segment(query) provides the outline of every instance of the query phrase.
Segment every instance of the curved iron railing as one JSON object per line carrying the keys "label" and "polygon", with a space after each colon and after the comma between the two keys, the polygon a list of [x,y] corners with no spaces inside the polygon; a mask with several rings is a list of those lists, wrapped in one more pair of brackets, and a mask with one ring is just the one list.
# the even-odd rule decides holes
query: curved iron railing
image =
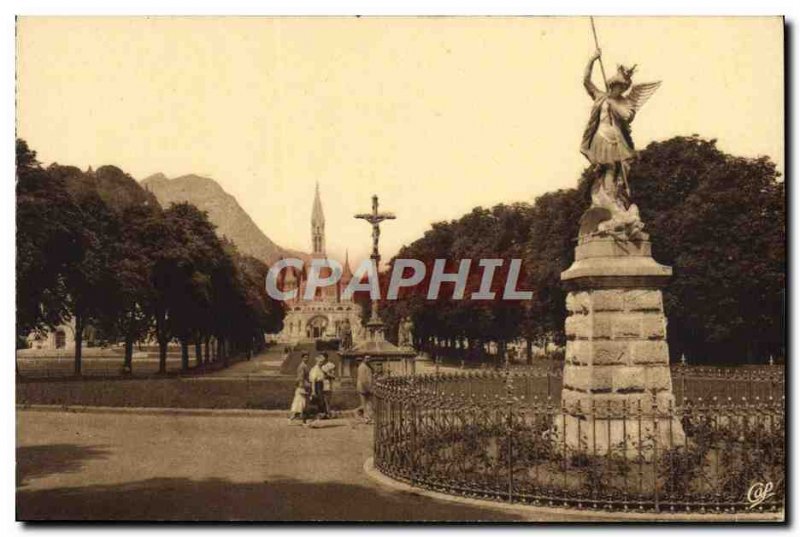
{"label": "curved iron railing", "polygon": [[[376,384],[374,459],[377,468],[390,477],[427,489],[463,496],[537,505],[624,511],[709,512],[721,513],[777,511],[784,503],[785,443],[782,373],[715,373],[683,367],[684,392],[694,382],[703,382],[704,393],[725,393],[725,386],[712,389],[709,375],[721,382],[751,383],[738,389],[760,394],[774,391],[774,396],[682,398],[680,405],[651,403],[641,399],[631,404],[593,404],[587,408],[566,408],[552,390],[559,382],[560,372],[541,370],[428,375],[381,378]],[[569,427],[578,428],[572,442],[567,440]]]}

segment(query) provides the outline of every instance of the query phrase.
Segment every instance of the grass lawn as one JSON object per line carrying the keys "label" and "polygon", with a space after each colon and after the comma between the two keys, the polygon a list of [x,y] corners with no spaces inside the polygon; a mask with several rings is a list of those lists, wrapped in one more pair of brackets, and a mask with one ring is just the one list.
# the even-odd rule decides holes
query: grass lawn
{"label": "grass lawn", "polygon": [[[294,391],[293,380],[289,378],[241,379],[207,378],[125,379],[18,380],[16,384],[16,404],[39,404],[81,406],[194,408],[230,409],[289,409]],[[358,406],[358,397],[351,388],[334,390],[333,409],[350,409]]]}

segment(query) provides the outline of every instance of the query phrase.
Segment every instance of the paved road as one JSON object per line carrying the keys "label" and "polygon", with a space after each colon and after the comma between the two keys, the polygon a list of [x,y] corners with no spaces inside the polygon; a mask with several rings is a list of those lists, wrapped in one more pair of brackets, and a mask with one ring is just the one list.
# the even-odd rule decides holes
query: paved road
{"label": "paved road", "polygon": [[19,519],[210,520],[372,520],[513,521],[522,520],[518,514],[500,509],[479,508],[385,489],[365,476],[361,466],[371,452],[371,428],[344,420],[326,422],[324,428],[312,429],[288,425],[284,418],[242,417],[208,417],[19,411],[17,415],[17,513]]}

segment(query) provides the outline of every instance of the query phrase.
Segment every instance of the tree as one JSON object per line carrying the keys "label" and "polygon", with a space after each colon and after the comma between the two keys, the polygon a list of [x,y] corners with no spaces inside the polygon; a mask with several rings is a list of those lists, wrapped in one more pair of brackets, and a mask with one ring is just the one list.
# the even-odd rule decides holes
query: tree
{"label": "tree", "polygon": [[[473,351],[481,349],[486,341],[496,341],[501,349],[497,359],[502,359],[507,342],[520,336],[520,327],[525,308],[524,302],[504,300],[503,294],[511,259],[521,259],[530,234],[531,208],[528,204],[520,203],[511,205],[498,205],[490,209],[477,208],[455,221],[434,224],[424,237],[404,248],[391,263],[392,267],[397,258],[415,258],[426,264],[426,278],[415,289],[404,289],[398,302],[387,301],[381,311],[392,335],[400,318],[411,315],[414,325],[417,344],[430,343],[430,339],[444,340],[451,351],[460,346],[464,353],[463,342]],[[484,270],[479,265],[479,259],[501,259],[504,264],[495,270],[490,290],[496,294],[494,300],[451,300],[452,284],[443,285],[437,299],[427,300],[427,292],[435,259],[449,260],[445,271],[454,272],[460,259],[471,259],[472,263],[466,285],[465,298],[480,290]],[[524,284],[524,275],[519,281]]]}
{"label": "tree", "polygon": [[197,360],[201,362],[201,343],[206,342],[206,358],[212,334],[218,346],[217,355],[226,361],[230,352],[243,351],[249,354],[263,346],[265,332],[281,330],[284,313],[282,305],[267,295],[265,285],[267,266],[252,257],[240,255],[229,241],[218,238],[206,214],[188,203],[178,203],[163,211],[153,196],[120,169],[110,165],[84,172],[74,167],[55,164],[44,170],[24,141],[17,140],[17,265],[18,341],[34,331],[55,327],[72,318],[75,325],[75,374],[81,374],[83,332],[91,324],[109,340],[124,340],[124,369],[131,369],[134,342],[152,333],[159,344],[159,371],[166,372],[167,345],[175,338],[181,343],[182,369],[189,368],[188,344],[195,343]]}
{"label": "tree", "polygon": [[143,187],[133,178],[118,167],[110,165],[103,165],[93,172],[87,173],[93,180],[93,187],[107,205],[117,211],[122,211],[130,207],[146,206],[151,207],[159,207],[159,203],[154,195]]}
{"label": "tree", "polygon": [[262,349],[264,345],[264,333],[277,333],[282,330],[285,313],[282,302],[277,301],[268,295],[265,284],[268,271],[268,266],[261,261],[251,256],[234,252],[233,256],[240,283],[240,288],[244,291],[243,302],[244,309],[243,315],[245,322],[239,324],[239,333],[237,338],[249,351]]}
{"label": "tree", "polygon": [[743,158],[724,153],[716,147],[716,141],[690,136],[653,143],[643,150],[632,169],[630,181],[634,198],[639,205],[651,239],[655,260],[673,267],[674,276],[664,293],[665,309],[669,320],[668,335],[673,358],[685,352],[693,361],[728,363],[764,361],[768,355],[785,353],[783,320],[786,267],[785,232],[786,225],[785,186],[769,158]]}
{"label": "tree", "polygon": [[111,271],[115,285],[109,291],[108,300],[113,304],[97,322],[96,328],[110,341],[122,341],[124,346],[124,359],[123,370],[129,373],[132,369],[132,359],[134,343],[145,338],[152,330],[154,290],[151,279],[153,261],[157,256],[155,249],[160,246],[158,220],[162,218],[161,209],[153,195],[146,191],[130,176],[115,166],[102,166],[93,172],[89,171],[83,174],[82,187],[96,193],[113,212],[118,221],[119,233],[112,247]]}
{"label": "tree", "polygon": [[531,220],[530,236],[525,251],[525,260],[527,284],[533,291],[533,297],[528,306],[524,323],[524,331],[527,337],[542,344],[552,341],[558,344],[564,344],[564,320],[566,316],[565,303],[566,295],[560,280],[560,274],[570,266],[574,259],[575,240],[577,236],[580,216],[587,207],[586,197],[575,189],[565,189],[545,194],[536,199]]}
{"label": "tree", "polygon": [[72,252],[64,266],[62,275],[66,293],[66,313],[74,322],[75,347],[74,356],[74,374],[80,376],[82,371],[82,348],[85,328],[91,324],[101,324],[103,318],[113,313],[114,277],[112,269],[119,237],[119,222],[112,210],[107,206],[91,186],[92,182],[78,168],[53,164],[47,169],[47,173],[53,177],[55,182],[63,182],[69,192],[76,209],[74,214]]}
{"label": "tree", "polygon": [[268,332],[277,332],[282,329],[284,314],[283,304],[268,296],[265,284],[268,267],[262,262],[250,256],[240,254],[233,243],[222,240],[225,256],[212,275],[213,307],[215,314],[212,320],[211,329],[218,344],[218,352],[225,363],[232,352],[244,352],[248,357],[264,346],[264,334]]}
{"label": "tree", "polygon": [[16,167],[16,278],[17,332],[18,339],[24,339],[30,332],[42,332],[49,327],[61,324],[67,318],[67,291],[64,279],[65,267],[72,262],[77,252],[79,211],[68,191],[63,178],[47,173],[36,159],[36,153],[30,149],[24,140],[16,139]]}
{"label": "tree", "polygon": [[116,284],[113,292],[114,314],[105,319],[103,325],[107,333],[118,335],[124,344],[124,371],[130,372],[132,368],[133,344],[145,338],[153,329],[155,296],[156,291],[153,280],[154,262],[158,257],[158,253],[154,250],[162,244],[159,235],[163,230],[162,222],[163,216],[159,206],[143,205],[130,206],[124,209],[121,214],[120,238],[115,259],[112,261]]}
{"label": "tree", "polygon": [[155,259],[152,282],[157,296],[154,302],[155,333],[159,346],[159,372],[166,373],[166,357],[168,341],[174,337],[181,343],[182,369],[188,369],[188,346],[193,337],[197,336],[196,327],[205,324],[212,313],[213,295],[212,274],[225,259],[224,251],[206,214],[187,202],[172,205],[164,211],[158,250],[154,253]]}

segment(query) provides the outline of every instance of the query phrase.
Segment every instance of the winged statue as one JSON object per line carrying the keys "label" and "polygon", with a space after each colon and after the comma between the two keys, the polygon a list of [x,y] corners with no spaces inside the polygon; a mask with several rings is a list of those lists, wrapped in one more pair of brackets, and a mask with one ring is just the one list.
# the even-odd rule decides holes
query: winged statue
{"label": "winged statue", "polygon": [[587,64],[584,76],[584,86],[593,101],[591,113],[582,138],[580,151],[595,167],[595,176],[591,188],[592,207],[591,223],[582,226],[581,234],[590,233],[605,233],[634,238],[641,234],[643,226],[639,217],[638,207],[632,203],[627,179],[631,160],[635,155],[630,125],[637,113],[658,88],[662,82],[632,84],[632,77],[636,67],[618,66],[616,73],[606,80],[606,91],[599,90],[591,81],[593,65],[600,57],[599,48]]}

